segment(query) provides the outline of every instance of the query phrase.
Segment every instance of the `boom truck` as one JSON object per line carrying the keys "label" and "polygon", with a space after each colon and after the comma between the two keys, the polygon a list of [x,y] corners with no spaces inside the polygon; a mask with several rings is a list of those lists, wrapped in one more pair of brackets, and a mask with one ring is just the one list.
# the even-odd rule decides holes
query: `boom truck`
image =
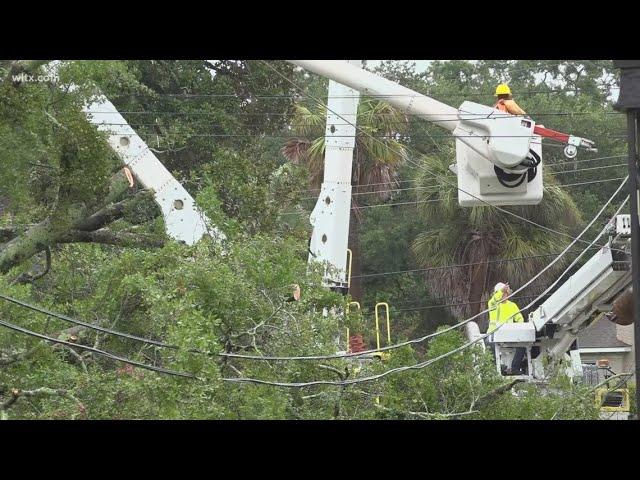
{"label": "boom truck", "polygon": [[[409,115],[414,115],[431,122],[451,132],[456,144],[456,159],[450,170],[457,174],[458,198],[460,207],[484,205],[536,205],[543,199],[542,152],[542,139],[547,138],[565,144],[564,154],[569,158],[575,158],[578,148],[596,152],[594,141],[545,128],[526,116],[508,115],[494,108],[465,100],[457,109],[360,68],[359,61],[333,61],[291,60],[292,64],[330,79],[327,119],[324,182],[311,218],[313,229],[310,259],[323,261],[330,266],[326,274],[327,285],[344,290],[348,285],[345,269],[347,262],[347,242],[350,202],[352,152],[355,140],[358,94],[375,96]],[[529,315],[528,322],[504,324],[493,336],[496,347],[496,368],[502,375],[510,364],[517,347],[525,347],[527,356],[525,379],[529,381],[542,381],[545,377],[545,359],[567,359],[572,376],[582,376],[582,367],[575,341],[580,331],[596,321],[629,322],[610,315],[615,301],[628,295],[631,283],[630,260],[630,215],[617,215],[607,229],[609,236],[607,243],[533,311]],[[476,322],[469,322],[465,331],[470,341],[482,336]]]}

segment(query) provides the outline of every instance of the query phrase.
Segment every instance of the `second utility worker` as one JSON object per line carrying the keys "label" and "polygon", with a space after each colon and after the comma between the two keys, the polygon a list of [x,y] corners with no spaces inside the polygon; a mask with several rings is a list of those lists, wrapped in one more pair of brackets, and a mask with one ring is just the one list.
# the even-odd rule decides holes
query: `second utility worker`
{"label": "second utility worker", "polygon": [[[489,316],[489,325],[487,331],[488,334],[497,329],[499,325],[506,323],[523,323],[524,319],[517,304],[508,299],[512,292],[508,283],[497,283],[494,288],[494,293],[488,302]],[[511,368],[507,370],[506,374],[520,374],[526,350],[524,347],[517,347],[512,363]],[[489,336],[488,339],[491,343],[494,336]]]}
{"label": "second utility worker", "polygon": [[499,84],[496,89],[495,96],[497,97],[497,101],[493,108],[499,109],[500,111],[514,115],[524,115],[527,113],[521,109],[513,99],[509,86],[505,84]]}

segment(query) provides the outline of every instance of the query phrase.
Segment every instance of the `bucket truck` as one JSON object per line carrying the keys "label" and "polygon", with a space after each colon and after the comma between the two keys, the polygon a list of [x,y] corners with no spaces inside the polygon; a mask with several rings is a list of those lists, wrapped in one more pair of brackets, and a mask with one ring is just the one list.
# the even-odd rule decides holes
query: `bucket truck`
{"label": "bucket truck", "polygon": [[[565,143],[565,156],[575,158],[578,147],[591,151],[597,151],[592,141],[546,128],[523,116],[506,115],[494,108],[467,101],[456,109],[343,61],[295,61],[291,63],[331,79],[327,119],[325,180],[339,177],[344,184],[349,177],[353,140],[343,146],[340,157],[330,149],[331,135],[338,132],[334,116],[341,120],[341,137],[355,135],[357,124],[351,118],[357,111],[357,94],[348,95],[348,87],[363,94],[377,96],[407,114],[412,114],[445,128],[456,138],[456,163],[451,169],[457,176],[460,206],[481,205],[519,205],[538,204],[542,199],[542,137]],[[530,314],[528,322],[506,324],[495,332],[493,340],[496,347],[496,369],[503,374],[510,365],[517,347],[525,347],[527,372],[520,376],[529,381],[543,381],[545,377],[544,359],[568,358],[572,376],[583,374],[579,353],[573,346],[580,331],[596,321],[610,321],[614,301],[627,294],[631,284],[630,259],[630,215],[617,215],[613,224],[608,226],[610,237],[607,244]],[[343,241],[313,243],[318,247],[316,258],[337,259],[333,271],[343,275],[327,279],[335,284],[344,284],[344,270],[348,229],[341,228],[347,223],[351,199],[346,193],[348,187],[343,185],[340,198],[324,187],[313,213],[321,211],[323,202],[334,207],[322,223],[314,222],[314,236],[340,232]],[[466,324],[466,334],[471,341],[482,336],[476,322]],[[323,253],[337,247],[341,252]],[[346,103],[345,98],[353,98],[352,103]],[[341,99],[331,98],[341,94]],[[342,217],[335,214],[342,210]]]}
{"label": "bucket truck", "polygon": [[346,290],[345,269],[347,253],[348,221],[351,204],[349,196],[352,154],[356,131],[357,93],[375,96],[407,114],[414,115],[431,122],[451,132],[456,144],[456,163],[449,168],[457,175],[459,205],[465,207],[484,205],[536,205],[542,200],[543,192],[542,166],[542,138],[549,138],[566,144],[565,154],[573,158],[578,147],[596,151],[593,141],[545,128],[528,117],[510,115],[488,106],[464,100],[458,109],[421,94],[363,69],[355,62],[337,61],[289,60],[295,65],[330,79],[330,85],[327,121],[325,168],[325,183],[311,218],[314,228],[312,236],[310,261],[326,261],[325,283]]}
{"label": "bucket truck", "polygon": [[578,351],[573,347],[579,333],[594,322],[601,321],[626,321],[626,319],[617,320],[610,313],[616,300],[627,294],[632,282],[630,263],[630,214],[619,214],[607,227],[609,235],[608,242],[534,310],[528,315],[528,322],[516,324],[510,323],[505,324],[493,334],[493,340],[496,346],[496,366],[499,372],[511,363],[516,347],[524,347],[527,351],[527,368],[523,378],[530,380],[541,380],[545,378],[544,365],[545,357],[551,360],[565,358],[571,363],[570,372],[572,376],[582,376],[582,369]]}

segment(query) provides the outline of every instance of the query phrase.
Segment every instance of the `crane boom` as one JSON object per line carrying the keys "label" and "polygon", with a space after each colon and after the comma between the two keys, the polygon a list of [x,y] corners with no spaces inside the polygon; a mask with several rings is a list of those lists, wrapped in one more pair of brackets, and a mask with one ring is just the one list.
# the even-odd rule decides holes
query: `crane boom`
{"label": "crane boom", "polygon": [[153,191],[154,199],[161,209],[167,233],[170,237],[190,245],[195,244],[205,233],[220,241],[226,238],[222,232],[210,223],[207,217],[197,206],[193,198],[163,165],[144,141],[128,123],[106,96],[101,95],[94,101],[85,106],[83,110],[92,124],[108,134],[108,143],[125,165],[129,168],[144,187]]}
{"label": "crane boom", "polygon": [[[331,80],[328,89],[325,141],[324,174],[319,197],[309,219],[313,227],[309,250],[309,263],[318,262],[325,265],[324,279],[326,286],[346,291],[348,287],[345,268],[346,264],[350,221],[352,187],[351,183],[353,154],[355,142],[359,95],[358,91]],[[358,66],[362,63],[358,60],[350,60]]]}
{"label": "crane boom", "polygon": [[433,123],[452,133],[456,141],[456,167],[452,168],[458,176],[459,200],[460,206],[471,206],[484,204],[509,205],[538,204],[542,199],[543,191],[541,168],[541,138],[533,132],[536,126],[533,120],[505,114],[494,108],[468,101],[463,102],[458,109],[343,61],[290,60],[296,65],[357,90],[363,94],[375,96],[407,114],[413,115]]}
{"label": "crane boom", "polygon": [[413,114],[434,123],[451,132],[456,129],[458,112],[455,108],[402,86],[394,82],[343,61],[290,60],[290,62],[305,69],[350,87],[365,95],[369,95],[379,97],[383,100],[408,114]]}

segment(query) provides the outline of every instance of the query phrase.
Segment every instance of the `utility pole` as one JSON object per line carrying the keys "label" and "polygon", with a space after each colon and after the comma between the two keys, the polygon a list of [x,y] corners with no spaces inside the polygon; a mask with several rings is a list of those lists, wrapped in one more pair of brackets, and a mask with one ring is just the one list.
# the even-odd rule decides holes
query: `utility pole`
{"label": "utility pole", "polygon": [[640,241],[640,220],[638,215],[639,211],[640,196],[638,191],[639,175],[638,161],[639,157],[638,142],[638,121],[640,110],[640,60],[623,60],[614,62],[614,66],[621,69],[620,92],[619,98],[614,108],[627,113],[628,145],[628,164],[629,178],[628,182],[631,209],[632,269],[634,337],[636,397],[636,420],[640,419],[638,412],[640,405],[640,389],[637,382],[640,378]]}

